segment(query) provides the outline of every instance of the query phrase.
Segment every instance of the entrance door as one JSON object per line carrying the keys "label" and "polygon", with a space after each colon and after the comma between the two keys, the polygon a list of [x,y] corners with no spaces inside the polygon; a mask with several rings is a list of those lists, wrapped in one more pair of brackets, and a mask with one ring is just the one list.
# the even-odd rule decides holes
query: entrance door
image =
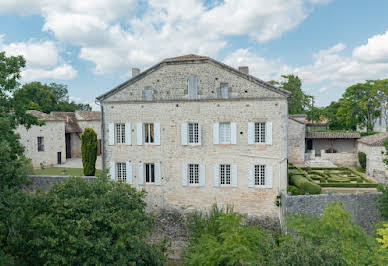
{"label": "entrance door", "polygon": [[65,137],[66,151],[66,158],[71,158],[71,137],[70,133],[65,133]]}
{"label": "entrance door", "polygon": [[313,149],[313,144],[312,139],[307,139],[307,146],[306,144],[307,151],[309,151]]}
{"label": "entrance door", "polygon": [[62,160],[61,156],[61,152],[57,152],[57,164],[61,164],[61,158]]}

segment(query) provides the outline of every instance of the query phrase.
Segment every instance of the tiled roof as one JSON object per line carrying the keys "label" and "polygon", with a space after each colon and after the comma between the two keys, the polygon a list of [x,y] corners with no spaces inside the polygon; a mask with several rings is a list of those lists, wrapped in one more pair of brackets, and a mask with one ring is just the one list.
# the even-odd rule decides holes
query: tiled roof
{"label": "tiled roof", "polygon": [[204,59],[208,59],[208,57],[204,56],[202,56],[194,54],[188,54],[186,55],[176,57],[168,58],[167,58],[163,60],[164,62],[171,61],[176,61],[191,60]]}
{"label": "tiled roof", "polygon": [[48,114],[35,110],[28,110],[27,113],[36,116],[39,120],[50,121],[64,121],[65,119],[61,117],[57,117],[57,116],[50,114],[52,113]]}
{"label": "tiled roof", "polygon": [[63,118],[65,121],[65,132],[68,133],[81,133],[82,131],[82,130],[79,126],[77,121],[76,116],[74,112],[51,112],[50,115],[53,115],[59,118]]}
{"label": "tiled roof", "polygon": [[288,118],[296,122],[303,124],[305,124],[307,116],[308,115],[302,114],[291,114],[293,115],[288,115]]}
{"label": "tiled roof", "polygon": [[388,132],[383,132],[385,133],[380,133],[373,135],[363,137],[358,141],[361,143],[363,143],[372,146],[382,146],[384,145],[384,141],[388,139]]}
{"label": "tiled roof", "polygon": [[311,139],[356,139],[360,138],[360,134],[359,133],[345,132],[307,132],[306,137],[306,138]]}
{"label": "tiled roof", "polygon": [[101,120],[101,112],[93,111],[77,111],[75,112],[77,120]]}

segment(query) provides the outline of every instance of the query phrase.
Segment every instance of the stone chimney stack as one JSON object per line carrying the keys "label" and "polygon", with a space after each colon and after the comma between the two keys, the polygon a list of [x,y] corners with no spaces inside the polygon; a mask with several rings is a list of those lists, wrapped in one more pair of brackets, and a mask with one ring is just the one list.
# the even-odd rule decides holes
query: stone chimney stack
{"label": "stone chimney stack", "polygon": [[249,67],[247,66],[239,66],[238,70],[243,73],[245,74],[249,74]]}
{"label": "stone chimney stack", "polygon": [[140,69],[138,68],[132,68],[132,78],[133,78],[138,75],[140,74]]}

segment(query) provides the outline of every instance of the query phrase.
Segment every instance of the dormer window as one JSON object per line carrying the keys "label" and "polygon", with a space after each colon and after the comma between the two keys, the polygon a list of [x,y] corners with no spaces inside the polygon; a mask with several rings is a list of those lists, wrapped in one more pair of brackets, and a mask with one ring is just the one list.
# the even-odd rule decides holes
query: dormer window
{"label": "dormer window", "polygon": [[193,100],[197,100],[198,96],[197,78],[195,75],[190,75],[188,78],[188,99]]}

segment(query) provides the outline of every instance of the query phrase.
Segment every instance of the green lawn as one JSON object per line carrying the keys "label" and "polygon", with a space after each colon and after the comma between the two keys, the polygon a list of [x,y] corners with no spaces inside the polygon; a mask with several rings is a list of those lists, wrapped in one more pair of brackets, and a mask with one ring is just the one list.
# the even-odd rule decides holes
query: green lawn
{"label": "green lawn", "polygon": [[[54,175],[73,176],[84,176],[83,172],[83,168],[73,168],[55,167],[50,167],[52,168],[38,169],[34,169],[32,174],[35,175]],[[96,170],[96,175],[100,174],[103,172],[100,170]]]}

